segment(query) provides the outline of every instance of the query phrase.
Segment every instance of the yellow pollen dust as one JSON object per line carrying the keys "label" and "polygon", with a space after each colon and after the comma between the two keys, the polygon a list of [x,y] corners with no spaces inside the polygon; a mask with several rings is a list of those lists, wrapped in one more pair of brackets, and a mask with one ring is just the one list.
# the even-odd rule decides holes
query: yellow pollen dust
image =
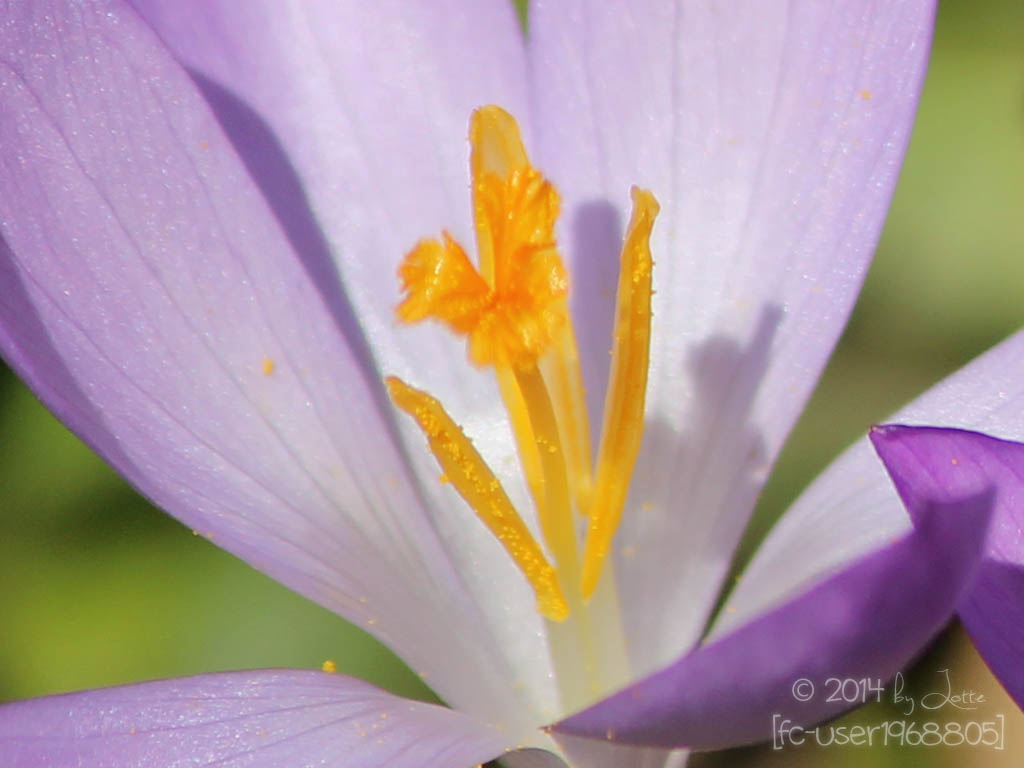
{"label": "yellow pollen dust", "polygon": [[[535,540],[491,469],[437,400],[393,377],[386,379],[392,402],[415,419],[447,480],[501,543],[532,586],[542,615],[559,622],[581,608],[595,590],[621,516],[642,436],[650,337],[651,257],[648,242],[659,206],[650,192],[633,188],[633,215],[624,243],[617,301],[612,365],[597,463],[593,463],[584,389],[575,335],[568,308],[568,276],[557,249],[554,232],[561,200],[553,185],[530,163],[514,118],[495,105],[475,110],[470,125],[472,197],[478,264],[473,265],[462,246],[445,231],[439,239],[422,239],[406,256],[397,271],[404,297],[395,312],[407,324],[434,319],[467,340],[468,357],[477,365],[494,367],[527,483],[535,504],[544,547]],[[586,539],[581,558],[577,520],[586,519]]]}

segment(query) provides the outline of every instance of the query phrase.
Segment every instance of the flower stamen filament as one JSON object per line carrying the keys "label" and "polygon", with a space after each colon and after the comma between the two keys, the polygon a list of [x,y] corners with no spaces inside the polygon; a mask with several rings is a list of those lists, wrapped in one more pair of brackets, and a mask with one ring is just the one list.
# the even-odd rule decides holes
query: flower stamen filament
{"label": "flower stamen filament", "polygon": [[649,246],[649,238],[659,206],[651,193],[634,187],[632,191],[634,209],[623,247],[617,296],[612,360],[602,428],[592,506],[590,510],[583,566],[582,593],[588,599],[594,592],[625,505],[630,480],[640,447],[644,424],[644,412],[649,360],[651,320],[652,272],[653,263]]}
{"label": "flower stamen filament", "polygon": [[548,562],[541,548],[523,522],[498,480],[468,439],[435,398],[406,384],[396,377],[389,377],[386,381],[390,397],[396,405],[414,418],[424,434],[447,479],[498,539],[534,588],[540,614],[555,621],[563,621],[568,615],[569,610],[554,568]]}
{"label": "flower stamen filament", "polygon": [[515,379],[523,398],[532,428],[542,472],[543,500],[538,510],[541,529],[559,572],[573,594],[579,592],[579,556],[573,519],[565,460],[557,423],[547,388],[538,368],[514,370]]}
{"label": "flower stamen filament", "polygon": [[[591,439],[585,394],[574,327],[571,321],[563,328],[551,350],[541,362],[545,380],[550,382],[553,403],[557,414],[570,478],[570,489],[576,509],[583,515],[589,514],[593,485]],[[564,312],[569,316],[567,307]]]}
{"label": "flower stamen filament", "polygon": [[545,492],[541,461],[528,411],[512,367],[497,367],[495,370],[504,406],[509,417],[513,435],[524,476],[535,506],[539,511],[545,503]]}

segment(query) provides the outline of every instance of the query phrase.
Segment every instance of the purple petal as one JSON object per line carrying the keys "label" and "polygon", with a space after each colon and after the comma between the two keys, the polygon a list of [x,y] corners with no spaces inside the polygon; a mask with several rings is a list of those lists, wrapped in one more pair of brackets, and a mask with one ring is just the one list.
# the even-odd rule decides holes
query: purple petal
{"label": "purple petal", "polygon": [[[468,369],[449,364],[466,360],[463,343],[430,326],[396,331],[394,308],[401,298],[395,268],[418,240],[448,230],[472,248],[467,132],[471,110],[485,103],[498,103],[528,123],[523,36],[511,2],[489,0],[468,4],[462,0],[315,0],[283,7],[273,0],[254,0],[242,6],[230,0],[134,0],[133,4],[200,83],[226,129],[269,196],[278,196],[282,174],[296,174],[313,217],[329,248],[383,370],[412,378],[448,402],[476,394],[466,383]],[[284,153],[283,163],[270,164],[268,149]],[[287,210],[281,214],[291,222],[297,214]]]}
{"label": "purple petal", "polygon": [[[521,29],[509,0],[373,0],[315,0],[283,6],[274,0],[135,0],[135,6],[193,75],[305,260],[316,254],[320,272],[340,275],[380,370],[401,377],[441,399],[499,473],[520,509],[531,509],[514,446],[501,426],[508,420],[491,373],[467,365],[464,343],[436,325],[400,326],[393,311],[400,299],[395,267],[417,240],[447,229],[472,249],[467,132],[470,111],[484,103],[499,103],[528,124],[525,66]],[[438,468],[415,425],[404,416],[396,422],[437,526],[461,572],[475,574],[465,587],[476,597],[487,642],[514,665],[507,676],[533,682],[549,680],[549,670],[537,661],[546,655],[542,626],[528,586],[491,535],[478,524],[451,486],[437,482]],[[546,708],[555,700],[553,685],[534,694]]]}
{"label": "purple petal", "polygon": [[767,473],[842,329],[873,252],[906,144],[925,67],[935,4],[930,0],[897,3],[856,0],[797,3],[775,0],[740,2],[638,0],[627,7],[581,0],[536,2],[529,29],[536,127],[543,165],[566,195],[563,239],[569,246],[591,406],[596,415],[603,394],[617,249],[631,183],[649,187],[663,204],[652,240],[655,288],[648,425],[623,526],[617,537],[617,572],[624,601],[633,664],[641,670],[665,663],[697,640]]}
{"label": "purple petal", "polygon": [[0,707],[0,752],[8,768],[36,768],[40,766],[75,766],[79,768],[151,768],[175,766],[209,766],[261,768],[325,766],[336,768],[402,767],[463,768],[500,756],[508,745],[508,735],[450,709],[402,699],[353,678],[310,671],[268,670],[223,673],[104,689],[31,700]]}
{"label": "purple petal", "polygon": [[966,599],[959,607],[959,614],[978,650],[1014,699],[1024,707],[1024,445],[962,430],[887,426],[873,431],[871,438],[886,465],[907,508],[912,512],[928,501],[941,502],[988,487],[996,488],[996,502],[986,552],[974,584]]}
{"label": "purple petal", "polygon": [[828,701],[826,680],[831,677],[865,680],[880,686],[911,659],[950,616],[977,569],[993,504],[993,493],[984,489],[943,501],[919,500],[915,510],[918,527],[905,537],[869,555],[793,599],[594,706],[555,725],[554,731],[646,745],[716,748],[768,740],[782,723],[807,725],[836,715],[852,705]]}
{"label": "purple petal", "polygon": [[135,13],[116,1],[5,3],[0,34],[0,146],[0,348],[9,362],[55,412],[144,494],[192,528],[313,600],[361,624],[387,642],[450,701],[518,723],[530,717],[537,702],[510,689],[518,671],[530,679],[532,655],[512,670],[439,538],[396,442],[379,381],[358,347],[361,331],[329,305],[194,84]]}
{"label": "purple petal", "polygon": [[958,608],[958,614],[978,650],[990,668],[1019,706],[1024,710],[1024,565],[988,559],[982,562],[972,590]]}

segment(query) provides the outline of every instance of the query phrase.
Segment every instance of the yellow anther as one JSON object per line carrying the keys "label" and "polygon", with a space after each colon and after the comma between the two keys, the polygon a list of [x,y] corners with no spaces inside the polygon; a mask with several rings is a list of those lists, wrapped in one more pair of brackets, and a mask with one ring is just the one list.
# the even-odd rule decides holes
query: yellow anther
{"label": "yellow anther", "polygon": [[568,607],[556,574],[540,547],[517,513],[499,481],[462,431],[435,398],[406,384],[396,377],[389,377],[386,381],[391,400],[400,408],[413,417],[427,438],[430,448],[451,484],[473,509],[479,518],[498,539],[528,580],[536,593],[538,610],[541,614],[556,621],[563,621],[568,615]]}
{"label": "yellow anther", "polygon": [[614,534],[622,515],[631,477],[642,439],[650,343],[652,280],[652,262],[649,239],[659,207],[652,193],[633,187],[633,213],[623,246],[617,295],[613,353],[604,413],[593,498],[584,553],[582,590],[585,597],[589,597],[595,589]]}
{"label": "yellow anther", "polygon": [[544,489],[541,463],[528,412],[514,372],[511,367],[499,367],[495,369],[504,405],[509,418],[525,478],[536,507],[540,509],[544,502]]}
{"label": "yellow anther", "polygon": [[321,666],[321,670],[326,673],[333,674],[337,673],[337,667],[336,663],[332,660],[328,659],[323,662]]}

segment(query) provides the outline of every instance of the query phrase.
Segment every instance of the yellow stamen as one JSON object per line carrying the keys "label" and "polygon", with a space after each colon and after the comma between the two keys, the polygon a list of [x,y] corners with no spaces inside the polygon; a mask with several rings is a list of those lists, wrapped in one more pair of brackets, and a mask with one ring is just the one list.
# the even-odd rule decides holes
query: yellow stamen
{"label": "yellow stamen", "polygon": [[539,510],[541,528],[562,577],[571,586],[567,587],[574,593],[578,590],[579,563],[575,531],[572,520],[566,466],[556,419],[544,381],[537,368],[514,371],[531,424],[540,461],[543,480],[544,498]]}
{"label": "yellow stamen", "polygon": [[509,367],[497,367],[496,372],[504,405],[509,418],[525,478],[536,508],[540,509],[544,502],[544,485],[541,467],[541,463],[528,412],[518,385],[513,369]]}
{"label": "yellow stamen", "polygon": [[583,515],[589,514],[593,480],[589,422],[575,333],[571,323],[567,323],[551,351],[543,362],[544,379],[550,383],[553,402],[566,455],[570,478],[570,485],[576,508]]}
{"label": "yellow stamen", "polygon": [[515,379],[528,415],[541,467],[543,493],[537,504],[539,520],[546,544],[553,557],[561,583],[565,586],[569,610],[575,622],[551,628],[548,638],[553,653],[560,658],[559,683],[567,707],[576,707],[600,691],[599,679],[602,662],[597,655],[594,633],[582,596],[578,544],[572,512],[566,462],[562,447],[559,427],[545,381],[537,368],[514,370]]}
{"label": "yellow stamen", "polygon": [[593,498],[584,555],[582,590],[586,598],[592,594],[597,584],[626,500],[630,480],[642,439],[650,341],[652,281],[652,262],[649,239],[659,207],[651,192],[633,187],[633,213],[623,246],[617,298],[613,353],[597,466]]}
{"label": "yellow stamen", "polygon": [[446,477],[501,543],[528,580],[536,593],[539,613],[553,620],[561,621],[568,617],[568,607],[556,574],[540,547],[519,516],[501,485],[478,452],[436,399],[409,386],[396,377],[389,377],[386,381],[389,393],[394,403],[414,418],[425,436]]}

